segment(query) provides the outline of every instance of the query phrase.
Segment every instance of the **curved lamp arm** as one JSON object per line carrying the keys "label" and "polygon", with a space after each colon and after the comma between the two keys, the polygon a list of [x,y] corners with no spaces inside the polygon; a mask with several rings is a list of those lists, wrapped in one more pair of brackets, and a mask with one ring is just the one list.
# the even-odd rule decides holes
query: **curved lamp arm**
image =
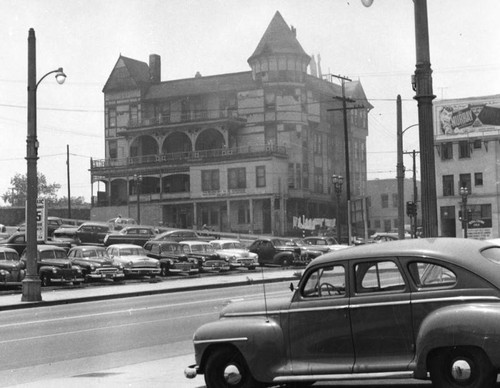
{"label": "curved lamp arm", "polygon": [[36,83],[35,90],[39,87],[38,86],[42,81],[44,79],[49,75],[55,73],[57,73],[55,77],[58,84],[62,84],[65,82],[66,76],[64,72],[63,73],[63,68],[59,68],[56,70],[54,70],[47,73]]}

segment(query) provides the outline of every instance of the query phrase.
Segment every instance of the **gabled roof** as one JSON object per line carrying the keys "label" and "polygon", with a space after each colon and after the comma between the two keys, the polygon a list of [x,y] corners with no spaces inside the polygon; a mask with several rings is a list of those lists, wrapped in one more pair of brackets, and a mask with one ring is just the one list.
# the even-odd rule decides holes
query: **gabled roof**
{"label": "gabled roof", "polygon": [[356,105],[362,104],[364,108],[369,110],[373,109],[373,105],[370,104],[367,98],[363,88],[360,81],[354,81],[350,82],[345,82],[345,94],[347,98],[351,98],[356,101]]}
{"label": "gabled roof", "polygon": [[136,60],[120,55],[103,89],[103,92],[107,92],[116,89],[135,89],[149,86],[150,80],[149,67],[147,63]]}
{"label": "gabled roof", "polygon": [[197,77],[186,79],[167,81],[151,86],[148,91],[145,97],[147,99],[159,99],[182,96],[197,95],[209,93],[225,92],[243,90],[251,90],[257,88],[257,84],[253,81],[251,71],[246,72],[242,72],[211,76]]}
{"label": "gabled roof", "polygon": [[256,49],[248,61],[249,62],[256,57],[263,55],[276,54],[293,54],[303,56],[310,59],[310,55],[307,55],[296,38],[295,34],[289,27],[279,12],[277,11],[261,39]]}

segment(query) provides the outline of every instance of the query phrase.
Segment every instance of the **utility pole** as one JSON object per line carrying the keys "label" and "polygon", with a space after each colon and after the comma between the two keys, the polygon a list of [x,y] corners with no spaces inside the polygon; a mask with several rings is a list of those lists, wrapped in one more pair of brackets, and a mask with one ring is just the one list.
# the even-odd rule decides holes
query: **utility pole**
{"label": "utility pole", "polygon": [[70,181],[70,170],[69,151],[69,145],[67,145],[67,158],[66,162],[67,166],[67,180],[68,204],[68,218],[72,219],[71,208],[71,200]]}
{"label": "utility pole", "polygon": [[417,223],[418,205],[417,207],[418,201],[418,194],[416,178],[416,154],[420,152],[414,150],[411,152],[404,152],[404,154],[408,154],[412,155],[413,161],[413,201],[415,205],[416,212],[415,213],[414,222],[412,226],[412,237],[416,239],[417,231]]}
{"label": "utility pole", "polygon": [[346,193],[348,222],[348,245],[351,245],[352,235],[351,206],[351,191],[350,180],[349,135],[347,116],[347,110],[352,109],[360,109],[364,107],[362,106],[347,107],[347,102],[353,103],[357,102],[354,99],[346,98],[345,91],[345,81],[351,82],[352,80],[346,77],[338,75],[329,75],[341,80],[342,93],[342,97],[334,97],[337,99],[342,101],[342,108],[338,109],[328,109],[328,111],[335,111],[342,110],[343,114],[344,132],[344,139],[345,161],[345,173]]}
{"label": "utility pole", "polygon": [[403,153],[403,140],[402,117],[401,97],[399,94],[397,97],[397,174],[398,196],[398,239],[404,239],[405,230],[404,229],[404,176]]}

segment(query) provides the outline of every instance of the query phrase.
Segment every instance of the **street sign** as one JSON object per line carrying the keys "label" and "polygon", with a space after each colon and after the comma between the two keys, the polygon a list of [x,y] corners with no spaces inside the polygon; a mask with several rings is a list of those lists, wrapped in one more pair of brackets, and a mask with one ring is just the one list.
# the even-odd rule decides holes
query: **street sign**
{"label": "street sign", "polygon": [[47,220],[46,207],[46,203],[45,199],[37,199],[37,241],[46,241],[47,237]]}

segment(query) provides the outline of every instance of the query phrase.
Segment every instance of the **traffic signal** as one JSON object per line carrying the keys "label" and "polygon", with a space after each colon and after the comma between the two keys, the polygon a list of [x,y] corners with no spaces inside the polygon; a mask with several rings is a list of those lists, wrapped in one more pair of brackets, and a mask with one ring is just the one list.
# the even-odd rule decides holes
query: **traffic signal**
{"label": "traffic signal", "polygon": [[415,217],[417,214],[417,208],[415,203],[411,201],[407,201],[409,202],[406,202],[406,214],[410,217]]}

